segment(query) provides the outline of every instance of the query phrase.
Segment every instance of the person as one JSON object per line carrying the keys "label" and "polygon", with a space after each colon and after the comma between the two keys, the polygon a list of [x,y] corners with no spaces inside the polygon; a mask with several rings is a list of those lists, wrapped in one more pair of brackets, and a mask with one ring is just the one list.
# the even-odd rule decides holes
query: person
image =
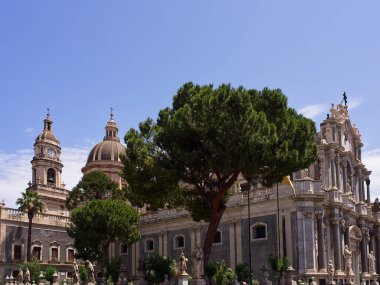
{"label": "person", "polygon": [[188,259],[185,256],[182,250],[181,251],[181,252],[178,264],[178,272],[179,274],[183,274],[186,273],[187,267],[187,263],[186,263]]}
{"label": "person", "polygon": [[346,275],[349,276],[353,275],[352,266],[352,252],[349,250],[348,245],[345,245],[344,252],[345,267]]}
{"label": "person", "polygon": [[198,279],[202,278],[203,260],[203,251],[198,242],[197,242],[194,249],[192,253],[192,275],[193,279]]}
{"label": "person", "polygon": [[30,272],[28,268],[26,268],[25,277],[25,282],[26,284],[30,284]]}
{"label": "person", "polygon": [[79,269],[77,264],[74,260],[73,267],[73,284],[75,284],[79,282]]}
{"label": "person", "polygon": [[89,283],[92,282],[90,283],[95,283],[94,270],[93,264],[88,260],[85,261],[85,266],[87,270],[89,278]]}

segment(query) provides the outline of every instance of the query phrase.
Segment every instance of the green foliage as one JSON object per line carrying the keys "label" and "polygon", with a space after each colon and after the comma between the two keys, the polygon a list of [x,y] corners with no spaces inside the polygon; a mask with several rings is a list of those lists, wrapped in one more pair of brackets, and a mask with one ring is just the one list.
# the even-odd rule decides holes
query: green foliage
{"label": "green foliage", "polygon": [[209,261],[204,266],[204,272],[211,284],[211,279],[215,276],[217,269],[217,264],[218,263]]}
{"label": "green foliage", "polygon": [[249,282],[249,277],[250,273],[249,272],[249,268],[248,264],[244,263],[239,263],[241,264],[236,265],[235,270],[237,276],[237,280],[240,282]]}
{"label": "green foliage", "polygon": [[139,125],[139,131],[131,129],[126,133],[125,140],[128,151],[128,158],[122,159],[124,165],[123,176],[129,183],[126,194],[133,205],[141,206],[147,203],[154,209],[166,207],[183,207],[189,210],[194,220],[210,222],[204,245],[204,258],[207,263],[216,230],[231,194],[229,190],[241,172],[248,180],[257,179],[267,186],[280,181],[286,175],[306,167],[316,159],[317,149],[315,142],[315,128],[314,123],[287,106],[287,99],[279,89],[271,90],[266,88],[261,91],[240,87],[236,89],[227,84],[214,89],[212,85],[201,86],[186,82],[178,91],[173,100],[172,106],[161,110],[155,123],[150,117]]}
{"label": "green foliage", "polygon": [[74,209],[71,214],[71,223],[67,231],[70,237],[74,239],[74,245],[77,250],[76,257],[90,260],[97,260],[102,257],[103,252],[107,249],[109,244],[117,238],[127,244],[131,244],[140,238],[139,226],[140,224],[140,218],[137,210],[124,201],[120,200],[109,199],[107,200],[93,200],[85,203],[82,207]]}
{"label": "green foliage", "polygon": [[51,266],[47,266],[45,269],[44,274],[45,279],[51,283],[53,282],[53,274],[57,271],[55,267]]}
{"label": "green foliage", "polygon": [[115,284],[118,280],[119,276],[119,272],[122,261],[120,257],[115,257],[110,261],[106,260],[105,265],[105,270],[106,268],[105,276],[107,277],[107,281],[110,277],[112,282],[113,281]]}
{"label": "green foliage", "polygon": [[216,284],[219,285],[232,285],[234,282],[235,273],[234,272],[230,267],[229,269],[227,262],[223,260],[221,262],[217,262],[217,269],[215,275]]}
{"label": "green foliage", "polygon": [[257,279],[253,279],[252,281],[252,285],[260,285],[260,283]]}
{"label": "green foliage", "polygon": [[277,284],[280,284],[283,274],[288,267],[291,266],[291,262],[290,261],[287,257],[279,258],[276,257],[272,255],[271,254],[268,258],[268,260],[272,269],[275,274],[277,280]]}
{"label": "green foliage", "polygon": [[41,270],[39,261],[35,260],[36,261],[26,262],[21,265],[22,272],[23,271],[24,273],[24,277],[25,275],[26,269],[28,268],[30,273],[30,277],[31,283],[33,283],[33,279],[37,285],[38,283],[38,277],[40,273]]}
{"label": "green foliage", "polygon": [[82,265],[81,265],[78,267],[79,271],[79,276],[82,281],[85,282],[88,280],[88,272],[84,266]]}
{"label": "green foliage", "polygon": [[86,202],[96,199],[101,200],[111,196],[117,196],[117,198],[122,198],[119,194],[120,190],[118,189],[118,185],[110,179],[107,175],[100,171],[93,171],[83,176],[79,182],[70,192],[66,200],[66,207],[70,210],[78,207],[82,205]]}
{"label": "green foliage", "polygon": [[19,205],[19,210],[24,213],[27,213],[29,219],[33,219],[35,214],[38,213],[42,212],[45,208],[45,204],[42,202],[41,197],[37,194],[39,193],[29,190],[26,191],[22,193],[21,192],[22,197],[16,200],[16,204]]}
{"label": "green foliage", "polygon": [[155,254],[147,255],[143,258],[139,260],[138,270],[145,272],[145,277],[149,284],[151,285],[155,284],[156,285],[164,281],[164,275],[168,273],[168,279],[171,279],[176,273],[177,268],[176,267],[176,261],[170,257],[162,256]]}

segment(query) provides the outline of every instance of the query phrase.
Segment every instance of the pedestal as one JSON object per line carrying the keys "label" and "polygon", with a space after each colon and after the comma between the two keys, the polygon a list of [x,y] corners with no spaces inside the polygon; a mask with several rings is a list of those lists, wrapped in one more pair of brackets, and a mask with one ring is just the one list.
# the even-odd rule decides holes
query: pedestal
{"label": "pedestal", "polygon": [[178,285],[188,285],[188,276],[190,276],[186,273],[181,273],[183,274],[179,274],[178,277]]}
{"label": "pedestal", "polygon": [[201,278],[197,279],[193,279],[191,282],[191,285],[206,285],[206,283],[205,279]]}

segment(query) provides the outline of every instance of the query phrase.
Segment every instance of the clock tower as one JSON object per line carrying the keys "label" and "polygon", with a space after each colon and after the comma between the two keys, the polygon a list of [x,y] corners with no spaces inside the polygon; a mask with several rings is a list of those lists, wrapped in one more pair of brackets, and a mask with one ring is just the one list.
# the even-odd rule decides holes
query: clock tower
{"label": "clock tower", "polygon": [[49,111],[48,111],[47,115],[43,122],[43,130],[37,137],[34,144],[34,156],[31,162],[32,166],[32,181],[29,189],[37,192],[42,198],[47,208],[47,212],[52,214],[63,213],[66,197],[68,193],[61,179],[63,165],[60,158],[61,154],[61,149],[59,140],[57,139],[52,130],[52,122]]}

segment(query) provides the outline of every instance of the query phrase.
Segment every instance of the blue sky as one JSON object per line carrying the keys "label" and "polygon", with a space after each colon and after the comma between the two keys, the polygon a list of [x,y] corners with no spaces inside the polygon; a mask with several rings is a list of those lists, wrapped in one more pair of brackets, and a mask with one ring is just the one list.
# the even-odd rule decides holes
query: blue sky
{"label": "blue sky", "polygon": [[42,121],[49,106],[54,123],[54,131],[62,143],[64,166],[63,179],[71,189],[80,177],[80,170],[92,145],[102,139],[110,107],[114,108],[121,135],[149,116],[155,117],[159,109],[169,105],[177,89],[187,81],[203,84],[230,83],[235,86],[242,85],[248,88],[281,88],[289,99],[289,105],[315,120],[318,126],[328,111],[330,104],[340,102],[344,90],[348,96],[351,120],[359,127],[365,144],[363,161],[372,171],[372,190],[380,194],[380,147],[378,129],[380,69],[379,1],[220,1],[72,1],[0,1],[0,99],[1,104],[0,177],[0,199],[4,198],[8,204],[13,204],[14,200],[25,187],[31,176],[30,163],[34,138],[42,130]]}

